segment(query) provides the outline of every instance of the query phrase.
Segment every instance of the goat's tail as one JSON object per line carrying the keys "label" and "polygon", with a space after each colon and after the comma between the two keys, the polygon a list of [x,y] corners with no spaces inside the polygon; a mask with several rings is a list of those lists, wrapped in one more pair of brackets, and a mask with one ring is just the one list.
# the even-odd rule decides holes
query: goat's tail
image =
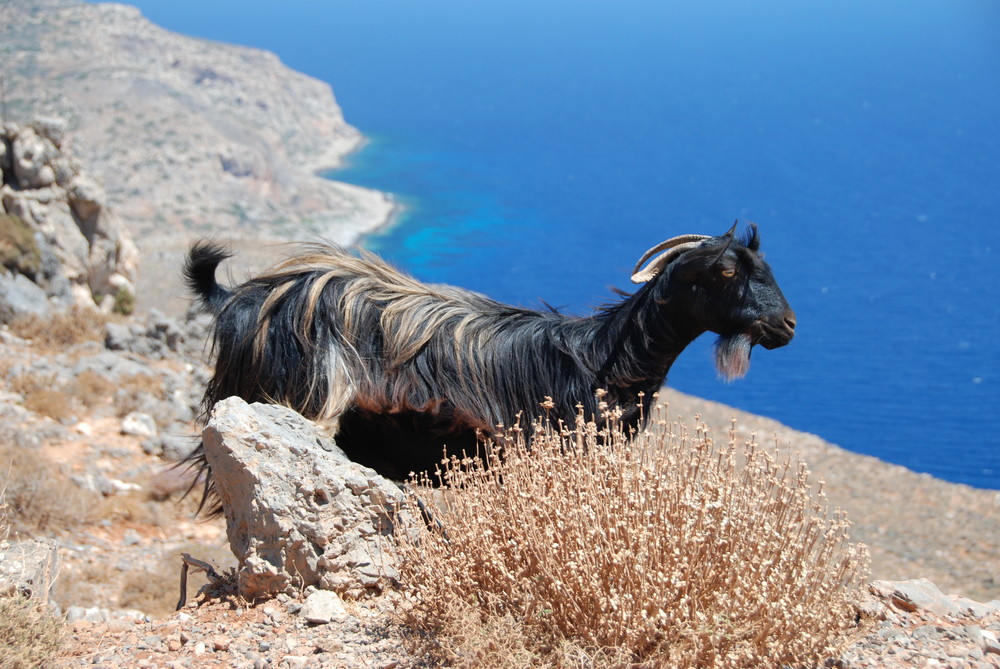
{"label": "goat's tail", "polygon": [[184,268],[184,277],[188,287],[195,295],[205,309],[217,315],[232,293],[216,281],[215,273],[218,265],[233,254],[218,245],[207,241],[201,241],[194,244],[190,250]]}

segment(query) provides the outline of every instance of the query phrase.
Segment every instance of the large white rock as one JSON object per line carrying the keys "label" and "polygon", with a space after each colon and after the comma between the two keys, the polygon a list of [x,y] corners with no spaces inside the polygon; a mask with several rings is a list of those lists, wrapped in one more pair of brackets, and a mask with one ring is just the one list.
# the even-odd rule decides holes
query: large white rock
{"label": "large white rock", "polygon": [[[398,486],[379,476],[375,471],[352,462],[319,427],[293,411],[279,406],[247,403],[236,397],[217,403],[203,435],[206,455],[225,514],[230,545],[239,562],[238,583],[242,596],[253,598],[285,592],[291,594],[311,585],[354,597],[380,589],[398,577],[393,558],[384,550],[397,521],[396,510],[405,496]],[[400,516],[408,523],[414,522],[410,516]]]}

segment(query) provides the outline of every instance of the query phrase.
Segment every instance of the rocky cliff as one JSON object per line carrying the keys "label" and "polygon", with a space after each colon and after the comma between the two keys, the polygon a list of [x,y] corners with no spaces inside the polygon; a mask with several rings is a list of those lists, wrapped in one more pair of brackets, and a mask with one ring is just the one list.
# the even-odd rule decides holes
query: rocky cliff
{"label": "rocky cliff", "polygon": [[317,170],[335,167],[364,141],[359,132],[346,123],[328,85],[285,67],[275,55],[260,50],[190,38],[161,29],[145,19],[137,9],[119,4],[93,4],[72,0],[4,0],[0,25],[0,65],[6,82],[7,119],[24,123],[39,116],[64,119],[66,140],[107,190],[108,199],[145,251],[187,235],[208,232],[242,238],[302,239],[314,234],[345,243],[384,223],[393,211],[390,199],[383,194],[318,177]]}
{"label": "rocky cliff", "polygon": [[8,123],[0,127],[0,263],[0,322],[29,313],[40,314],[57,305],[99,305],[108,311],[130,312],[134,303],[136,275],[140,256],[131,236],[109,206],[103,189],[72,155],[62,149],[63,131],[61,123],[40,121],[27,126]]}

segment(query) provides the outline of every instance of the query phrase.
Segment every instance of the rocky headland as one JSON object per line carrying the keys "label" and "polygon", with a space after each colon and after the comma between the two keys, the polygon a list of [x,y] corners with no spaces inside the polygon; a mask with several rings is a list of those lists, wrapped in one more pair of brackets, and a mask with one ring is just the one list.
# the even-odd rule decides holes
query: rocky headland
{"label": "rocky headland", "polygon": [[108,202],[134,237],[144,256],[139,275],[140,309],[149,303],[179,314],[184,305],[163,300],[176,283],[176,268],[183,249],[193,236],[210,235],[250,251],[258,251],[263,241],[282,242],[320,237],[348,244],[389,221],[395,206],[389,195],[319,177],[318,171],[337,167],[365,141],[358,131],[346,123],[329,85],[285,67],[272,52],[187,37],[157,27],[131,6],[107,3],[95,4],[74,0],[9,0],[3,3],[0,25],[0,65],[5,83],[7,120],[25,125],[39,118],[56,119],[65,141],[106,190]]}

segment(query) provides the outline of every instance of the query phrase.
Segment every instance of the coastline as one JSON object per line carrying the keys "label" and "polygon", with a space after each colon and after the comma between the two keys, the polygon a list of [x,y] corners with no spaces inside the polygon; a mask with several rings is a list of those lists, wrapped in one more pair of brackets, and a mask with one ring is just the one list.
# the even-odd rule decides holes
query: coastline
{"label": "coastline", "polygon": [[337,178],[337,173],[350,169],[350,159],[365,150],[370,144],[370,139],[359,131],[358,140],[354,146],[345,152],[331,148],[323,157],[307,162],[303,167],[335,190],[353,194],[361,200],[359,211],[367,211],[372,213],[371,222],[355,224],[348,222],[340,223],[337,229],[328,231],[322,238],[338,243],[343,246],[360,246],[368,236],[384,232],[399,224],[407,207],[395,194],[343,181]]}
{"label": "coastline", "polygon": [[[307,156],[300,156],[300,167],[314,178],[319,180],[320,187],[328,189],[342,202],[354,203],[320,230],[315,231],[322,239],[346,246],[358,245],[364,237],[389,227],[401,213],[402,209],[393,194],[341,181],[335,178],[335,174],[347,167],[350,157],[364,150],[370,141],[356,128],[349,126],[357,132],[346,142],[328,141],[319,153]],[[330,96],[334,96],[332,88],[328,85]]]}
{"label": "coastline", "polygon": [[328,241],[347,247],[360,246],[366,237],[390,228],[398,222],[406,208],[391,194],[331,179],[316,171],[311,176],[315,190],[324,192],[327,199],[338,201],[338,207],[312,219],[270,226],[250,235],[238,228],[218,226],[209,233],[196,233],[188,231],[167,231],[137,236],[136,241],[143,257],[137,279],[137,313],[146,313],[153,308],[175,317],[183,315],[190,306],[180,273],[188,247],[197,238],[210,238],[231,248],[235,256],[229,264],[228,273],[234,280],[241,281],[273,265],[289,250],[288,245],[300,242]]}

